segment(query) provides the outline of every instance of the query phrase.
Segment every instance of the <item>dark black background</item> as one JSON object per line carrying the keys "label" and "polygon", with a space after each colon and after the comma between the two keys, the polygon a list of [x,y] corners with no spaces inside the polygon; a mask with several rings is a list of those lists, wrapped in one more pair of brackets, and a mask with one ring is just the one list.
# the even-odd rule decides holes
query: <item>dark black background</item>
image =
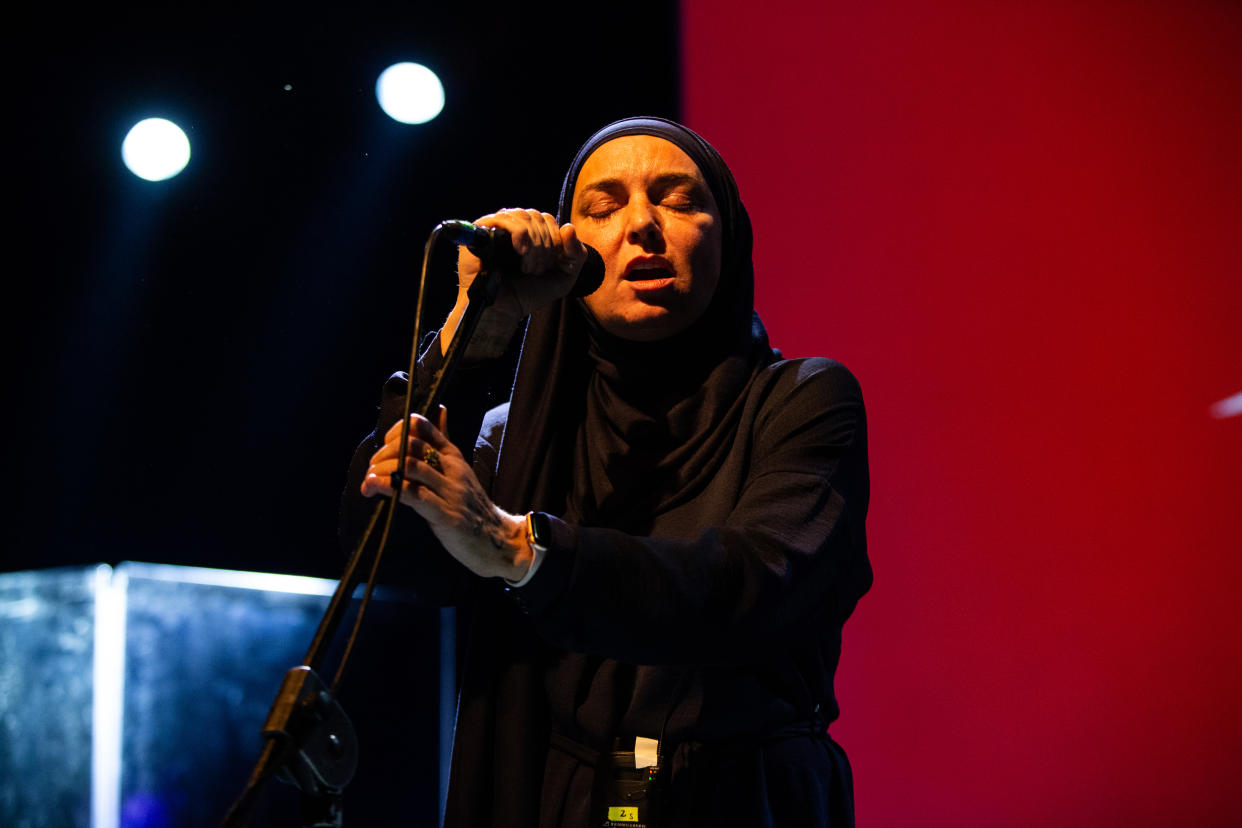
{"label": "dark black background", "polygon": [[[351,451],[371,425],[381,382],[408,362],[418,268],[427,234],[440,219],[474,217],[506,205],[554,209],[562,173],[580,143],[598,126],[628,114],[678,115],[676,4],[639,2],[613,6],[417,4],[357,7],[287,3],[239,12],[44,9],[15,27],[24,57],[14,75],[10,137],[16,138],[7,296],[10,365],[4,431],[11,490],[0,570],[131,560],[335,576],[343,563],[335,538],[337,505]],[[149,115],[171,118],[188,132],[194,154],[185,172],[165,183],[142,182],[123,168],[118,148],[130,125]],[[394,123],[377,107],[373,84],[385,66],[405,59],[435,69],[447,89],[442,116],[422,127]],[[453,275],[441,268],[429,300],[428,322],[437,323],[451,304]]]}

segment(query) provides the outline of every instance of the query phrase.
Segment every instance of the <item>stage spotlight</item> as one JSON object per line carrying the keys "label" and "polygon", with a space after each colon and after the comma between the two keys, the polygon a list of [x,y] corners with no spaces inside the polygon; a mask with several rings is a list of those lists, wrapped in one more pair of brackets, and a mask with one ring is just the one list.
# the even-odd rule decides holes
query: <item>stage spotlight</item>
{"label": "stage spotlight", "polygon": [[420,64],[408,62],[391,65],[381,73],[376,84],[376,96],[383,111],[398,122],[409,124],[419,124],[428,122],[437,116],[443,108],[445,100],[443,86],[433,71]]}
{"label": "stage spotlight", "polygon": [[1242,416],[1242,392],[1239,393],[1215,403],[1211,407],[1212,416],[1216,418],[1221,419],[1237,416]]}
{"label": "stage spotlight", "polygon": [[133,126],[122,143],[121,152],[123,160],[129,170],[137,176],[150,181],[161,181],[177,175],[188,163],[190,156],[190,146],[187,136],[181,128],[166,119],[149,117]]}

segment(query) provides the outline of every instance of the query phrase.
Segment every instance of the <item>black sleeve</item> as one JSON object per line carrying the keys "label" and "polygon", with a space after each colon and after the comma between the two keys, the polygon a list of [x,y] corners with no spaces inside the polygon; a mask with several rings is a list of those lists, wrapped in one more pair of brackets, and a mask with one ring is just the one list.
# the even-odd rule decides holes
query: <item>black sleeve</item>
{"label": "black sleeve", "polygon": [[839,627],[872,582],[864,529],[869,487],[864,409],[859,384],[843,366],[827,360],[808,361],[756,419],[751,468],[742,494],[723,525],[707,527],[690,540],[630,536],[614,530],[578,527],[554,519],[552,544],[538,572],[527,586],[510,591],[536,622],[544,637],[557,646],[637,663],[707,663],[751,659],[777,645],[820,634],[825,625]]}
{"label": "black sleeve", "polygon": [[[380,580],[412,589],[423,600],[444,606],[460,601],[472,575],[444,550],[423,519],[409,508],[399,507],[396,514],[381,566]],[[441,399],[449,414],[449,437],[469,460],[486,410],[507,399],[515,361],[513,349],[503,358],[474,366],[457,368]],[[380,500],[361,496],[360,487],[371,457],[383,444],[383,434],[403,416],[408,374],[401,372],[393,374],[383,385],[376,428],[356,447],[340,505],[339,536],[345,555],[352,554]],[[417,390],[427,388],[431,377],[442,363],[438,333],[430,336],[417,364]],[[383,523],[379,520],[370,543],[377,543]]]}

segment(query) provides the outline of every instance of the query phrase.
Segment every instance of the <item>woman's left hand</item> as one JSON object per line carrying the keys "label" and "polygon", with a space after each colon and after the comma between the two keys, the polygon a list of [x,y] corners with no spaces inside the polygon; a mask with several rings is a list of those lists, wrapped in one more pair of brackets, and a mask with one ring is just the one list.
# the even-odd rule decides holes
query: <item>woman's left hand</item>
{"label": "woman's left hand", "polygon": [[[533,552],[526,540],[524,519],[501,510],[490,500],[465,458],[447,438],[447,412],[442,406],[439,410],[439,428],[418,414],[411,415],[407,454],[400,502],[412,508],[425,519],[446,550],[474,573],[486,577],[503,577],[512,581],[520,581],[533,561]],[[361,488],[362,494],[367,497],[392,494],[391,476],[398,464],[402,422],[397,422],[386,433],[383,447],[373,455]]]}

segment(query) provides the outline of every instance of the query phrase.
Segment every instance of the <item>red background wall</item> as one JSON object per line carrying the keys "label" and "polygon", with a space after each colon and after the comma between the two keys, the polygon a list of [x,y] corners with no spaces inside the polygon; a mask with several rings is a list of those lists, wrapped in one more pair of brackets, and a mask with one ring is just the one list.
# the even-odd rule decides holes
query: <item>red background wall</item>
{"label": "red background wall", "polygon": [[854,760],[860,825],[1209,825],[1242,823],[1242,416],[1214,418],[1211,404],[1242,391],[1242,3],[1029,3],[793,2],[767,7],[730,0],[683,0],[684,115],[732,164],[756,226],[757,305],[786,355],[829,354],[848,364],[861,379],[869,407],[874,496],[869,528],[877,583],[848,626],[838,685],[844,716],[832,729]]}

